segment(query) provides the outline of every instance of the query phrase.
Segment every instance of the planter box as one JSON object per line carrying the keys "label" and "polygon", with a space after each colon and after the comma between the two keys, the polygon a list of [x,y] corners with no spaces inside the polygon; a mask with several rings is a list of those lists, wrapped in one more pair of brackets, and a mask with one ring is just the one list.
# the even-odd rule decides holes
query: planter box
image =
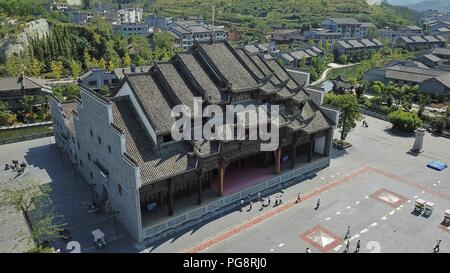
{"label": "planter box", "polygon": [[336,138],[332,143],[333,147],[338,148],[336,149],[344,150],[351,147],[352,145],[351,143],[345,142],[343,143],[339,142]]}

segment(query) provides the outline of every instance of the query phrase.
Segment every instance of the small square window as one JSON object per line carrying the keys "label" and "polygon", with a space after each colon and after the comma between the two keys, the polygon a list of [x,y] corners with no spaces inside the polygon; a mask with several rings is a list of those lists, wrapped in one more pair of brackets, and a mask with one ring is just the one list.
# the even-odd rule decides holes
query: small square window
{"label": "small square window", "polygon": [[122,188],[120,184],[117,185],[118,191],[118,192],[121,196],[122,194]]}
{"label": "small square window", "polygon": [[88,160],[91,161],[91,156],[89,152],[88,155]]}
{"label": "small square window", "polygon": [[102,140],[101,141],[101,137],[98,137],[98,143],[101,144]]}
{"label": "small square window", "polygon": [[90,130],[90,136],[93,137],[93,132],[94,131]]}
{"label": "small square window", "polygon": [[108,151],[111,155],[111,147],[112,146],[108,145]]}

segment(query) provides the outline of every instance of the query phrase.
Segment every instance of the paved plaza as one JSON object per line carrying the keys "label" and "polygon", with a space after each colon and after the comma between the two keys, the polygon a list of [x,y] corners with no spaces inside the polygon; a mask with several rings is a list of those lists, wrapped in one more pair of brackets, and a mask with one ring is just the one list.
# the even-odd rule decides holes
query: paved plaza
{"label": "paved plaza", "polygon": [[[107,215],[88,214],[85,205],[91,198],[90,192],[85,185],[75,179],[73,168],[62,159],[54,144],[50,150],[49,138],[1,146],[0,163],[5,163],[11,159],[26,160],[30,167],[25,175],[53,185],[55,204],[66,218],[75,240],[80,241],[83,251],[89,252],[98,251],[91,242],[90,230],[100,226],[110,240],[110,244],[102,251],[115,252],[240,252],[256,253],[304,252],[307,247],[313,252],[343,253],[355,251],[357,240],[361,241],[360,252],[432,252],[437,240],[442,240],[440,252],[450,252],[450,230],[441,227],[445,209],[450,209],[450,172],[448,168],[441,172],[427,168],[425,164],[434,159],[450,163],[450,139],[442,138],[427,134],[424,143],[424,152],[419,155],[409,154],[414,142],[414,136],[399,136],[391,133],[389,123],[366,116],[369,128],[359,126],[347,137],[353,146],[346,151],[334,150],[330,167],[321,171],[315,176],[271,195],[271,205],[261,209],[261,202],[255,202],[251,211],[237,210],[183,232],[162,242],[140,245],[134,245],[121,228],[116,236],[114,221]],[[418,198],[433,202],[435,206],[433,214],[428,217],[413,214],[414,201]],[[2,242],[8,226],[3,220],[0,224]],[[282,195],[283,204],[273,208],[276,196]],[[300,191],[303,201],[298,204],[294,203]],[[0,180],[4,181],[7,174],[0,171]],[[13,251],[6,244],[0,251]],[[344,238],[350,225],[350,238]],[[320,207],[316,210],[316,203],[320,197]]]}

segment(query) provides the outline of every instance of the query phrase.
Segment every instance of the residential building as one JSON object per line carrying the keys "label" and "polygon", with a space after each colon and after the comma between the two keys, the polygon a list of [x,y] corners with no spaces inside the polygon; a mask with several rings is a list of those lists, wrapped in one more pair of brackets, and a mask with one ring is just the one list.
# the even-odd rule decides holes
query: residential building
{"label": "residential building", "polygon": [[425,36],[412,35],[414,36],[403,36],[399,37],[396,41],[396,45],[399,47],[410,50],[420,50],[429,49],[437,47],[441,47],[445,46],[446,40],[446,39],[441,36],[423,35]]}
{"label": "residential building", "polygon": [[396,42],[397,39],[402,36],[406,36],[423,35],[423,29],[417,26],[406,26],[408,27],[404,27],[397,29],[386,28],[380,29],[378,30],[378,34],[381,39],[392,43]]}
{"label": "residential building", "polygon": [[442,59],[450,60],[450,48],[435,48],[430,52],[434,55]]}
{"label": "residential building", "polygon": [[370,33],[370,29],[375,29],[375,25],[371,23],[363,23],[353,18],[330,18],[325,20],[320,23],[320,28],[327,29],[332,32],[341,34],[343,38],[364,38]]}
{"label": "residential building", "polygon": [[337,41],[334,46],[334,51],[336,55],[337,55],[348,54],[346,55],[362,52],[377,50],[383,47],[383,43],[378,40],[379,39],[373,38],[371,39],[361,39],[355,40],[357,39],[341,40]]}
{"label": "residential building", "polygon": [[172,18],[168,17],[158,18],[157,17],[155,14],[151,14],[146,17],[144,22],[151,27],[156,28],[164,29],[172,23]]}
{"label": "residential building", "polygon": [[273,32],[272,37],[272,41],[276,43],[277,44],[289,44],[294,43],[299,40],[302,40],[303,38],[301,34],[301,30],[299,29],[274,29]]}
{"label": "residential building", "polygon": [[332,45],[338,40],[343,38],[341,32],[335,32],[327,29],[319,28],[318,29],[314,29],[307,31],[304,32],[304,38],[307,40],[313,39],[316,42],[329,42],[331,46]]}
{"label": "residential building", "polygon": [[123,37],[127,37],[136,35],[139,36],[148,36],[153,33],[153,29],[148,26],[149,25],[143,24],[136,24],[122,23],[124,24],[117,25],[113,25],[112,29],[114,34],[119,34]]}
{"label": "residential building", "polygon": [[[53,123],[62,125],[54,127],[56,144],[67,154],[67,139],[61,136],[67,131],[64,126],[74,122],[74,163],[77,170],[95,193],[95,199],[99,206],[115,213],[116,218],[136,241],[141,243],[156,236],[167,236],[211,217],[217,216],[239,204],[240,199],[261,191],[269,192],[277,190],[279,181],[300,181],[329,165],[334,127],[338,119],[338,112],[332,108],[321,106],[324,94],[313,89],[306,90],[300,86],[296,82],[276,60],[266,60],[258,54],[249,55],[244,49],[234,49],[225,41],[195,43],[189,50],[177,54],[170,61],[155,63],[149,71],[126,74],[121,83],[109,97],[104,97],[82,85],[81,97],[71,115],[66,115],[72,106],[63,104],[55,98],[51,103]],[[221,140],[221,138],[196,140],[173,140],[170,130],[176,119],[171,113],[174,106],[182,104],[193,108],[194,97],[201,97],[206,105],[214,105],[223,109],[231,103],[243,106],[280,105],[279,137],[275,151],[261,151],[262,140]],[[209,119],[192,115],[187,117],[204,125]],[[241,114],[253,111],[246,107]],[[247,123],[244,128],[250,128],[253,124]]]}
{"label": "residential building", "polygon": [[215,26],[207,24],[198,23],[194,21],[175,21],[167,27],[171,34],[175,39],[177,47],[180,47],[185,49],[193,45],[194,41],[202,42],[207,41],[217,41],[226,39],[227,34],[223,26]]}
{"label": "residential building", "polygon": [[4,77],[0,78],[0,101],[7,103],[10,109],[15,110],[21,108],[21,104],[20,100],[25,96],[37,96],[48,95],[52,93],[51,88],[45,85],[45,83],[41,79],[31,78],[23,75],[16,77]]}
{"label": "residential building", "polygon": [[126,9],[121,9],[117,11],[119,19],[121,24],[127,24],[125,23],[132,24],[138,24],[142,22],[143,20],[143,9],[141,8],[124,8]]}
{"label": "residential building", "polygon": [[450,96],[450,70],[446,68],[442,68],[438,66],[434,68],[430,68],[423,65],[418,65],[417,62],[392,62],[381,68],[374,68],[364,73],[363,78],[364,79],[370,82],[377,81],[381,81],[386,83],[391,82],[401,85],[406,85],[411,86],[418,85],[422,92],[432,95],[443,95]]}
{"label": "residential building", "polygon": [[105,86],[109,88],[116,85],[118,82],[117,76],[103,68],[92,68],[90,70],[78,77],[78,81],[85,86],[95,91],[97,91],[101,89]]}

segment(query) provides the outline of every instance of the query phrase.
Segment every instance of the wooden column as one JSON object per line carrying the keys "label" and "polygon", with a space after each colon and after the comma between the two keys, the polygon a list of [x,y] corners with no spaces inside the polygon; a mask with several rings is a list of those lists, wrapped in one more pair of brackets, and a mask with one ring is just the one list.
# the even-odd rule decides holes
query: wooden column
{"label": "wooden column", "polygon": [[203,169],[199,169],[197,173],[198,174],[197,183],[198,195],[197,204],[199,204],[199,206],[202,202],[202,191],[203,175]]}
{"label": "wooden column", "polygon": [[294,144],[292,146],[292,155],[290,168],[293,169],[295,167],[296,159],[296,150],[297,146],[295,145],[295,141]]}
{"label": "wooden column", "polygon": [[224,161],[222,157],[220,157],[219,160],[219,168],[218,172],[219,176],[218,189],[218,193],[216,194],[220,197],[223,196],[224,192],[224,180],[225,170]]}
{"label": "wooden column", "polygon": [[281,170],[281,146],[279,146],[275,152],[275,174],[279,174]]}
{"label": "wooden column", "polygon": [[168,200],[169,216],[172,216],[173,214],[173,190],[172,181],[170,178],[167,182],[167,196]]}

